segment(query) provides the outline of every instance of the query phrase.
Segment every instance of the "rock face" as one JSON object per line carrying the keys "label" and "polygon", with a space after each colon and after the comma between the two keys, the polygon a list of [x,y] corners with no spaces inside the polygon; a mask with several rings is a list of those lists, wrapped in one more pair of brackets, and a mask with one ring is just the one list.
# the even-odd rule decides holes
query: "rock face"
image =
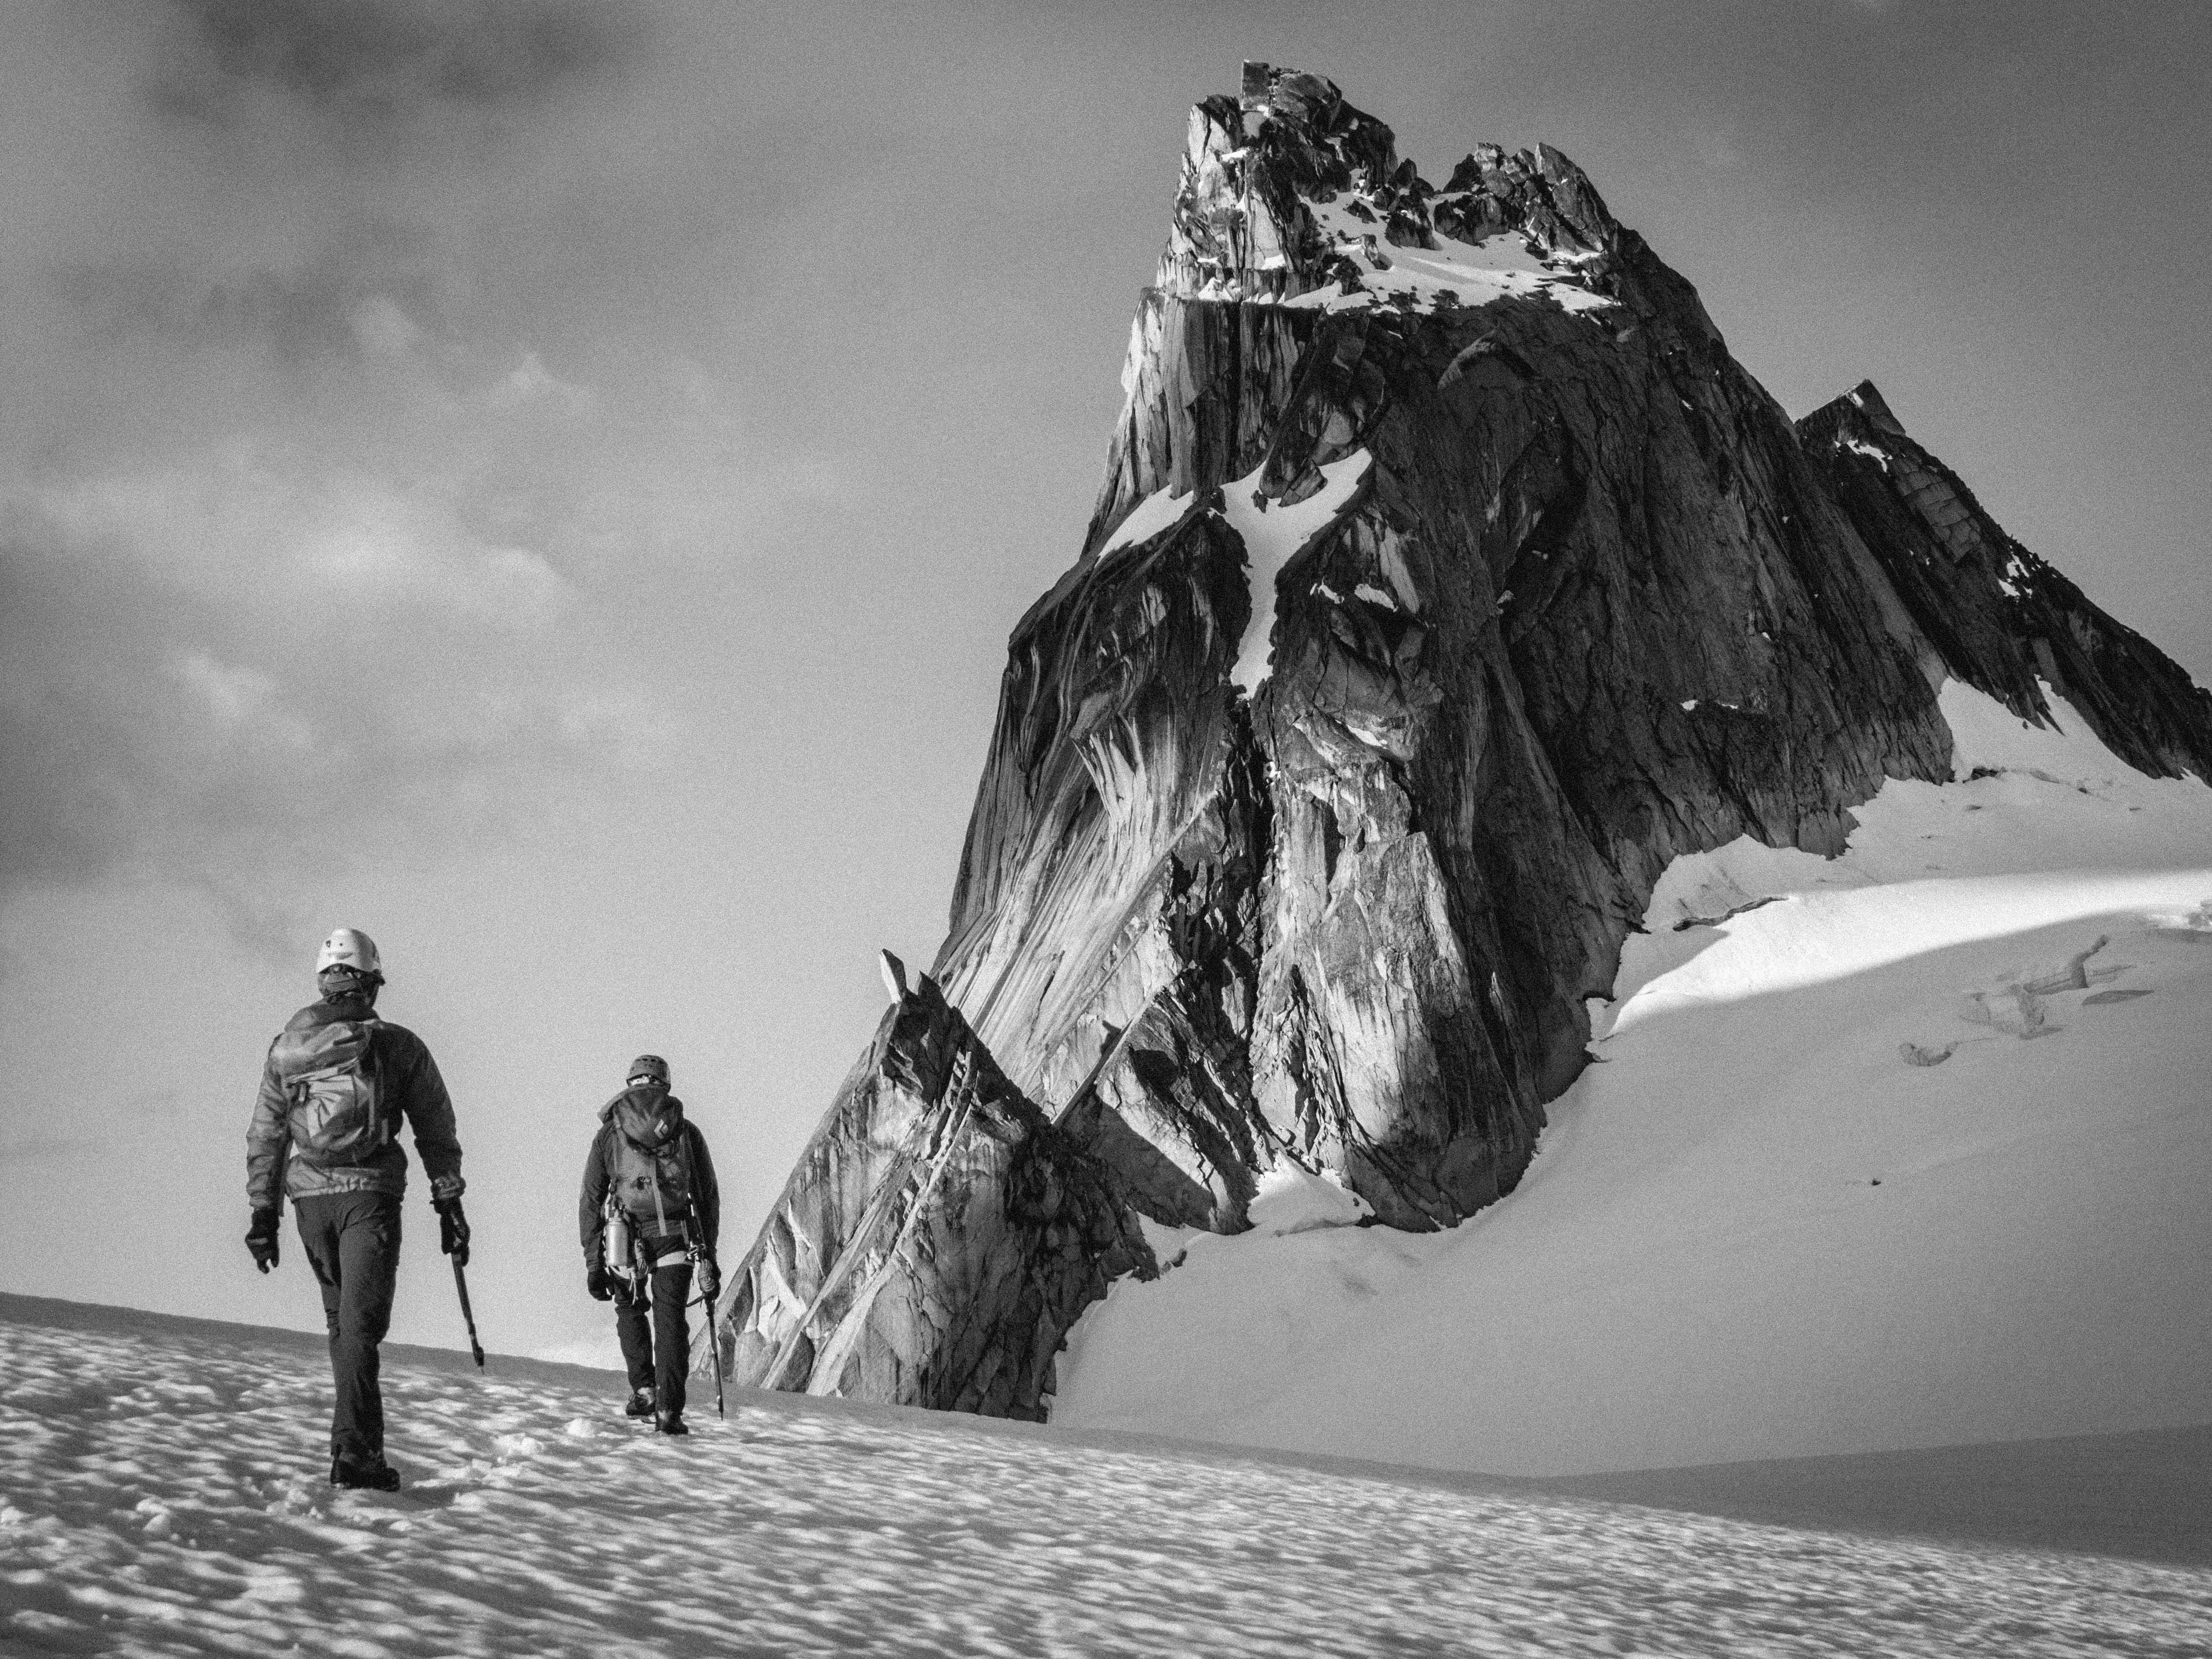
{"label": "rock face", "polygon": [[[1555,1098],[1585,1064],[1586,999],[1608,993],[1622,942],[1670,860],[1744,836],[1832,854],[1885,777],[1948,779],[1952,746],[1933,690],[1954,672],[2040,714],[2035,674],[2089,700],[2165,764],[2204,769],[2212,742],[2205,693],[1990,525],[1956,480],[1905,438],[1868,388],[1796,428],[1729,353],[1698,298],[1559,153],[1476,149],[1437,189],[1395,154],[1393,135],[1320,77],[1248,64],[1242,94],[1194,108],[1160,273],[1136,314],[1103,489],[1078,562],[1018,624],[929,1006],[988,1076],[1084,1215],[1013,1267],[983,1159],[945,1197],[878,1156],[885,1101],[904,1097],[884,1036],[847,1085],[731,1296],[740,1376],[801,1387],[790,1330],[857,1239],[881,1240],[885,1204],[922,1216],[981,1206],[988,1225],[938,1224],[931,1315],[890,1338],[807,1338],[827,1357],[804,1384],[902,1401],[1031,1410],[1065,1326],[1110,1273],[1145,1257],[1128,1218],[1237,1231],[1261,1171],[1285,1159],[1336,1180],[1398,1227],[1449,1225],[1513,1188]],[[940,1358],[930,1331],[988,1330],[997,1360]],[[979,1395],[963,1380],[979,1367],[1022,1385]]]}
{"label": "rock face", "polygon": [[1155,1268],[1131,1212],[1109,1188],[1104,1172],[1011,1084],[927,975],[888,1009],[873,1043],[848,1077],[758,1239],[729,1282],[722,1301],[732,1376],[750,1385],[1041,1419],[1061,1333],[1117,1273]]}

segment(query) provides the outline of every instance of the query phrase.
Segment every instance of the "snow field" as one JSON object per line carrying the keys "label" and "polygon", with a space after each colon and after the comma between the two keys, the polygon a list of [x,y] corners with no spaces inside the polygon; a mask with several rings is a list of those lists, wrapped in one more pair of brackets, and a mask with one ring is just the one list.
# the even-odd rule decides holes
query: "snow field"
{"label": "snow field", "polygon": [[1079,1322],[1062,1364],[1054,1421],[1465,1470],[1561,1474],[2112,1431],[2212,1420],[2212,792],[2196,781],[2143,779],[2112,757],[2060,704],[2063,733],[2025,727],[1991,701],[1954,684],[1942,696],[1958,743],[1959,784],[1888,783],[1838,860],[1741,842],[1673,866],[1626,952],[1610,1004],[1593,1006],[1595,1064],[1560,1101],[1520,1190],[1455,1230],[1425,1237],[1351,1227],[1176,1239],[1181,1263],[1153,1284],[1121,1283]]}
{"label": "snow field", "polygon": [[2198,1651],[2212,1619],[2212,1572],[2074,1556],[1889,1542],[1486,1487],[1417,1483],[1215,1455],[1198,1447],[1110,1445],[1050,1430],[779,1396],[740,1395],[726,1424],[704,1414],[686,1443],[632,1431],[618,1416],[619,1377],[595,1388],[497,1358],[490,1377],[386,1359],[392,1455],[410,1481],[399,1495],[334,1493],[319,1479],[329,1382],[319,1353],[245,1331],[82,1308],[59,1329],[33,1303],[6,1298],[0,1320],[0,1646],[8,1651],[382,1655],[1545,1655],[1630,1654],[2172,1655]]}

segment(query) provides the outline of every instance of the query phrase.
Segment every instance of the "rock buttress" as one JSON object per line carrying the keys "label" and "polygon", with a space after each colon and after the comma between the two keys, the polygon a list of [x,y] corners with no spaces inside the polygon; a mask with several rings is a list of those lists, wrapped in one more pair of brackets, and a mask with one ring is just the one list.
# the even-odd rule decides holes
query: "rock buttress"
{"label": "rock buttress", "polygon": [[720,1309],[727,1374],[738,1384],[1042,1420],[1053,1383],[1053,1360],[1066,1327],[1121,1273],[1154,1271],[1150,1251],[1127,1210],[1109,1192],[1099,1168],[1011,1084],[927,975],[887,1011],[873,1043],[844,1082],[756,1243],[731,1277]]}

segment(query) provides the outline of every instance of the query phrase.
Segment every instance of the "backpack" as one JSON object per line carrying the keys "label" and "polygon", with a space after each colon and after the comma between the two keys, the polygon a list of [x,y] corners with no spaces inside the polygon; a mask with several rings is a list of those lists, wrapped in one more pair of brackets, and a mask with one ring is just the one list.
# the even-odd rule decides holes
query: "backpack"
{"label": "backpack", "polygon": [[638,1090],[618,1097],[607,1116],[609,1194],[629,1216],[640,1235],[675,1235],[684,1231],[692,1211],[691,1169],[688,1134],[680,1101],[659,1090]]}
{"label": "backpack", "polygon": [[364,1163],[392,1140],[392,1126],[383,1109],[373,1060],[372,1036],[380,1021],[343,1020],[280,1036],[272,1052],[290,1101],[289,1121],[292,1148],[323,1164]]}

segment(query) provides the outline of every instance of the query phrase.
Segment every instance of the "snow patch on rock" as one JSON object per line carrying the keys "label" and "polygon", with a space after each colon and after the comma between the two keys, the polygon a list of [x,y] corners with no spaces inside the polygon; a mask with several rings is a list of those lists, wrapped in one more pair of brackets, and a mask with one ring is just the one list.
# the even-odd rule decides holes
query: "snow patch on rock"
{"label": "snow patch on rock", "polygon": [[1939,706],[1954,736],[1954,776],[1966,780],[1979,769],[1996,772],[2020,770],[2044,779],[2092,788],[2109,787],[2123,777],[2147,784],[2153,782],[2120,760],[2095,735],[2086,720],[2046,682],[2038,682],[2054,720],[2051,726],[2039,726],[2024,720],[1993,698],[1955,679],[1948,679],[1939,693]]}
{"label": "snow patch on rock", "polygon": [[1305,500],[1291,505],[1270,501],[1259,493],[1265,462],[1243,477],[1224,485],[1223,516],[1243,541],[1252,607],[1231,677],[1249,696],[1255,695],[1269,673],[1279,579],[1283,569],[1297,553],[1330,529],[1356,494],[1373,461],[1370,453],[1364,449],[1321,467],[1325,486]]}
{"label": "snow patch on rock", "polygon": [[1331,1177],[1284,1159],[1259,1176],[1256,1194],[1246,1212],[1255,1231],[1264,1237],[1279,1237],[1319,1229],[1354,1225],[1373,1212],[1371,1205]]}
{"label": "snow patch on rock", "polygon": [[1100,556],[1121,549],[1140,544],[1178,526],[1196,510],[1201,498],[1196,491],[1178,495],[1164,488],[1141,499],[1098,550]]}
{"label": "snow patch on rock", "polygon": [[1546,265],[1518,232],[1505,231],[1474,244],[1447,238],[1437,250],[1382,243],[1376,218],[1361,218],[1344,202],[1307,204],[1328,243],[1363,270],[1366,292],[1347,295],[1326,286],[1282,302],[1334,311],[1376,303],[1376,295],[1401,310],[1431,311],[1442,295],[1464,307],[1480,307],[1502,298],[1549,298],[1573,313],[1611,308],[1615,302]]}

